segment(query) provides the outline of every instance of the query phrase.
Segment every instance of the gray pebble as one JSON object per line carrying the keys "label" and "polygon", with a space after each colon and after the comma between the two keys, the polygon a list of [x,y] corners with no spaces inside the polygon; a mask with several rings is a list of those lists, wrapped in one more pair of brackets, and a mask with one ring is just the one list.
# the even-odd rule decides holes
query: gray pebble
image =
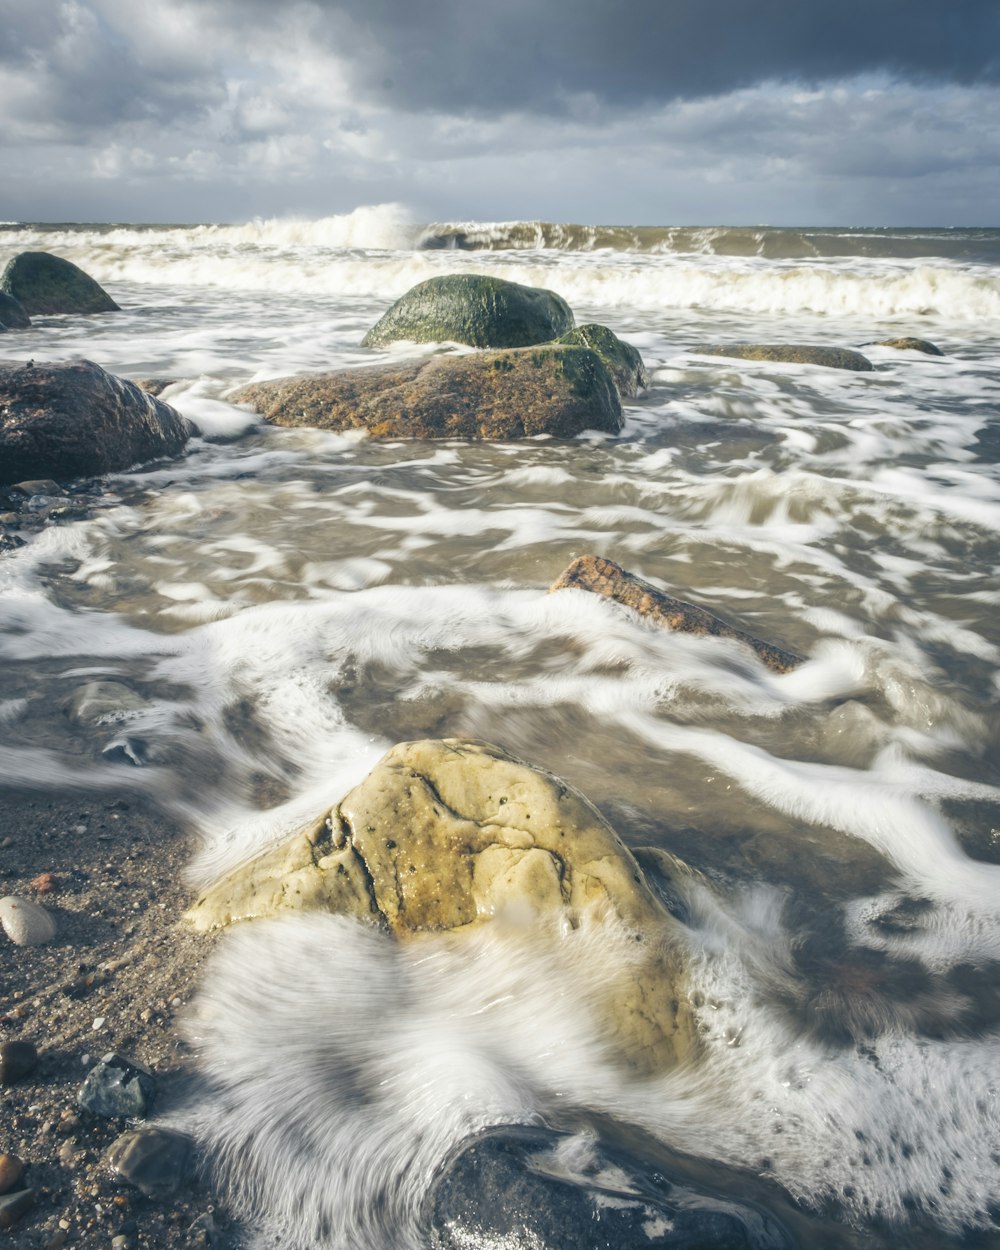
{"label": "gray pebble", "polygon": [[186,1135],[166,1128],[150,1126],[129,1131],[117,1138],[107,1152],[107,1161],[114,1172],[138,1188],[148,1197],[166,1197],[194,1178],[193,1142]]}
{"label": "gray pebble", "polygon": [[77,1103],[86,1110],[106,1118],[143,1118],[148,1112],[155,1096],[156,1088],[155,1078],[149,1069],[114,1052],[108,1052],[92,1069],[78,1093]]}
{"label": "gray pebble", "polygon": [[40,945],[49,942],[55,937],[57,929],[55,919],[47,909],[29,900],[16,896],[7,896],[0,899],[0,923],[10,940],[20,946]]}

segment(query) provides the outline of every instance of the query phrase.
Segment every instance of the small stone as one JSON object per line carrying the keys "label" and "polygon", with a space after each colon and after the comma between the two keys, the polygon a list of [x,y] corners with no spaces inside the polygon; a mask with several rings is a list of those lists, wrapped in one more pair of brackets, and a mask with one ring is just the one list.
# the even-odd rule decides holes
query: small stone
{"label": "small stone", "polygon": [[40,945],[49,942],[55,937],[57,929],[55,919],[47,909],[29,900],[15,896],[0,897],[0,924],[12,942],[20,946]]}
{"label": "small stone", "polygon": [[14,1040],[0,1044],[0,1086],[10,1085],[33,1071],[38,1061],[38,1051],[32,1042],[21,1040]]}
{"label": "small stone", "polygon": [[45,1244],[46,1250],[61,1250],[67,1244],[68,1238],[67,1232],[63,1229],[59,1227],[51,1236]]}
{"label": "small stone", "polygon": [[56,877],[50,872],[45,872],[33,878],[29,884],[37,893],[42,894],[51,893],[56,887]]}
{"label": "small stone", "polygon": [[156,1080],[149,1069],[115,1052],[108,1052],[92,1070],[78,1092],[78,1104],[86,1110],[106,1118],[143,1118],[152,1105],[156,1090]]}
{"label": "small stone", "polygon": [[194,1177],[194,1153],[192,1139],[181,1133],[161,1127],[143,1127],[123,1134],[112,1144],[107,1153],[107,1161],[112,1170],[148,1197],[165,1197],[175,1192]]}
{"label": "small stone", "polygon": [[130,1240],[127,1236],[119,1234],[112,1238],[111,1244],[112,1250],[127,1250],[130,1245]]}
{"label": "small stone", "polygon": [[102,1016],[94,1019],[92,1023],[92,1029],[96,1031],[102,1029],[106,1022],[106,1018]]}
{"label": "small stone", "polygon": [[14,1154],[0,1154],[0,1194],[5,1194],[15,1189],[20,1182],[24,1174],[24,1163]]}
{"label": "small stone", "polygon": [[0,1229],[11,1229],[34,1203],[35,1191],[29,1188],[19,1191],[0,1196]]}

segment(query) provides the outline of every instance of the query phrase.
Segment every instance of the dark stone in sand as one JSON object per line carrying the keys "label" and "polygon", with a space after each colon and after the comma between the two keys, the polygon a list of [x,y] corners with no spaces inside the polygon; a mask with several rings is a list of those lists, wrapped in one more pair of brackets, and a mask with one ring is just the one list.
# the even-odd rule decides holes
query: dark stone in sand
{"label": "dark stone in sand", "polygon": [[586,555],[575,560],[550,586],[550,593],[559,589],[574,588],[595,592],[630,608],[654,624],[664,628],[701,636],[708,635],[735,640],[750,647],[767,667],[779,673],[788,672],[802,662],[801,657],[758,639],[752,635],[727,623],[707,610],[670,596],[609,560],[593,555]]}
{"label": "dark stone in sand", "polygon": [[442,355],[315,375],[304,375],[252,384],[228,395],[232,402],[249,404],[273,424],[341,430],[366,429],[374,438],[463,438],[507,440],[545,433],[567,439],[589,428],[618,433],[622,424],[621,404],[612,376],[596,354],[586,348],[548,344],[538,347],[460,355]]}
{"label": "dark stone in sand", "polygon": [[593,322],[577,327],[560,337],[557,341],[564,344],[583,346],[591,349],[599,356],[611,373],[620,395],[629,398],[636,397],[639,389],[649,387],[649,377],[641,356],[636,348],[620,339],[607,327]]}
{"label": "dark stone in sand", "polygon": [[0,1155],[0,1194],[8,1193],[17,1188],[23,1178],[25,1169],[22,1160],[14,1154],[4,1153]]}
{"label": "dark stone in sand", "polygon": [[7,329],[20,329],[29,328],[31,323],[29,317],[20,301],[5,291],[0,291],[0,331]]}
{"label": "dark stone in sand", "polygon": [[28,1075],[34,1070],[38,1062],[38,1051],[32,1042],[23,1040],[12,1040],[0,1044],[0,1087],[8,1086]]}
{"label": "dark stone in sand", "polygon": [[575,325],[572,311],[563,299],[552,291],[477,274],[452,274],[433,278],[419,284],[397,300],[362,340],[363,346],[382,346],[398,340],[425,342],[453,341],[481,348],[530,346],[551,341],[570,330]]}
{"label": "dark stone in sand", "polygon": [[0,366],[0,484],[45,477],[60,480],[124,470],[142,462],[178,455],[195,428],[170,406],[142,392],[136,385],[106,372],[93,362],[82,360],[67,363]]}
{"label": "dark stone in sand", "polygon": [[186,1135],[166,1128],[150,1126],[132,1130],[117,1138],[107,1152],[107,1162],[114,1172],[139,1189],[148,1197],[164,1197],[174,1193],[193,1179],[195,1171],[193,1143]]}
{"label": "dark stone in sand", "polygon": [[670,1182],[657,1170],[600,1144],[568,1139],[546,1129],[512,1128],[489,1133],[466,1145],[436,1181],[428,1197],[426,1220],[434,1250],[465,1250],[477,1246],[503,1246],[505,1250],[707,1250],[793,1250],[794,1242],[776,1220],[752,1207]]}
{"label": "dark stone in sand", "polygon": [[926,340],[912,337],[902,337],[879,341],[876,345],[901,350],[908,350],[921,352],[925,354],[937,356],[945,356],[944,352],[934,344]]}
{"label": "dark stone in sand", "polygon": [[118,305],[97,282],[72,262],[45,252],[23,252],[10,259],[0,279],[0,290],[18,300],[28,315],[75,313],[88,314],[120,310]]}
{"label": "dark stone in sand", "polygon": [[735,344],[729,345],[703,344],[690,349],[695,353],[751,360],[820,365],[826,367],[857,371],[872,371],[873,365],[863,354],[854,350],[813,345],[773,344]]}
{"label": "dark stone in sand", "polygon": [[104,1118],[143,1118],[152,1104],[156,1091],[156,1081],[149,1069],[114,1052],[108,1052],[92,1069],[78,1093],[77,1101],[82,1108]]}
{"label": "dark stone in sand", "polygon": [[35,1197],[35,1191],[30,1188],[0,1196],[0,1229],[7,1230],[13,1227],[30,1208],[33,1204]]}

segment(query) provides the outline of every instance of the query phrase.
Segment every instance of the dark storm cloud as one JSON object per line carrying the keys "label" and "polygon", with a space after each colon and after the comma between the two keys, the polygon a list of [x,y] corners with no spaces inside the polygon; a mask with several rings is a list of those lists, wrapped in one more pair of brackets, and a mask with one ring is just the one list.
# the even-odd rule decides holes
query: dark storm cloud
{"label": "dark storm cloud", "polygon": [[[613,0],[421,0],[320,0],[330,36],[353,65],[361,86],[398,107],[485,113],[510,109],[560,111],[568,94],[592,93],[607,104],[624,106],[717,94],[766,80],[822,81],[884,70],[904,78],[967,84],[1000,79],[1000,3],[996,0]],[[274,6],[253,0],[262,14]]]}

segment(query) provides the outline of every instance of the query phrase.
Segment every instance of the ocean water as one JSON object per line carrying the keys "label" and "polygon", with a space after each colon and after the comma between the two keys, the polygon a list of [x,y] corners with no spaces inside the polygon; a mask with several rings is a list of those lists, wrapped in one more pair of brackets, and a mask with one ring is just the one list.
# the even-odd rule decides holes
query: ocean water
{"label": "ocean water", "polygon": [[[699,871],[683,888],[688,995],[706,1043],[696,1065],[641,1082],[615,1061],[575,989],[595,975],[624,975],[613,934],[581,960],[495,935],[407,950],[335,916],[244,927],[223,943],[190,1026],[215,1097],[192,1119],[264,1246],[420,1246],[420,1201],[442,1160],[469,1134],[498,1123],[547,1123],[576,1134],[611,1133],[636,1153],[773,1211],[808,1248],[1000,1247],[1000,678],[1000,230],[610,229],[539,223],[415,223],[389,204],[319,221],[262,221],[243,226],[0,226],[0,257],[42,248],[74,260],[105,285],[125,311],[99,317],[44,317],[2,342],[5,359],[89,357],[119,375],[171,379],[164,397],[202,429],[184,459],[110,477],[90,517],[55,524],[0,560],[0,767],[37,787],[131,785],[154,794],[199,833],[191,890],[252,855],[344,795],[394,742],[422,736],[480,736],[572,781],[631,845],[668,849]],[[653,383],[627,410],[622,434],[504,444],[370,442],[361,436],[269,428],[224,398],[237,383],[382,359],[358,343],[391,301],[419,280],[446,272],[484,272],[557,290],[583,321],[601,321],[641,349]],[[617,606],[577,592],[544,593],[573,557],[593,551],[805,658],[802,668],[777,677],[729,642],[656,632]],[[876,366],[871,374],[709,357],[697,346],[738,340],[860,346]],[[145,700],[124,723],[85,730],[62,713],[75,688],[92,679],[124,681]],[[122,731],[146,744],[141,768],[100,753]],[[871,345],[904,334],[937,342],[944,358]]]}

